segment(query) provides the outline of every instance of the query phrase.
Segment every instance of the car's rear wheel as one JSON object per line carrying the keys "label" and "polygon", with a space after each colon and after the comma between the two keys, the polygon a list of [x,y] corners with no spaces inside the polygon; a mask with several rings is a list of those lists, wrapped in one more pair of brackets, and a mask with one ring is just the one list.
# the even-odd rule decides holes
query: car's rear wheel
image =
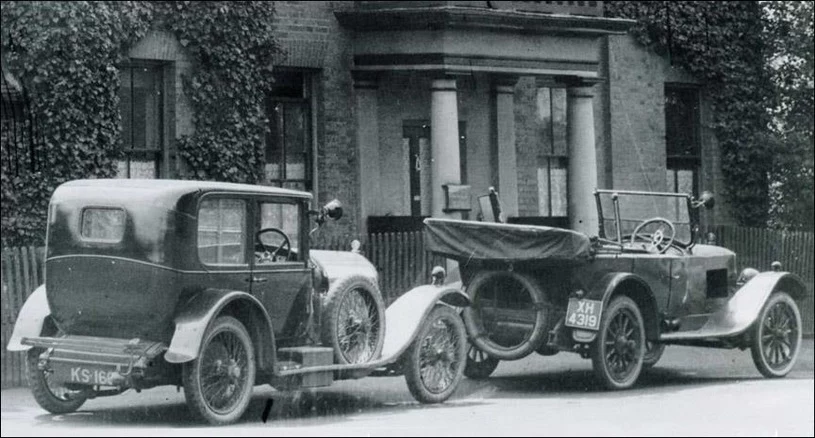
{"label": "car's rear wheel", "polygon": [[604,310],[601,320],[600,329],[597,337],[591,348],[591,357],[595,373],[603,384],[610,389],[625,389],[631,387],[636,381],[642,370],[646,344],[643,319],[637,305],[630,297],[620,295],[612,299],[608,307]]}
{"label": "car's rear wheel", "polygon": [[665,344],[660,343],[651,341],[646,341],[646,350],[645,354],[643,358],[643,368],[650,368],[656,365],[656,364],[661,358],[664,352],[665,348]]}
{"label": "car's rear wheel", "polygon": [[336,362],[342,364],[356,364],[369,362],[378,358],[384,343],[384,303],[378,286],[367,278],[359,275],[354,275],[341,280],[331,286],[326,298],[321,320],[321,337],[323,344],[333,348]]}
{"label": "car's rear wheel", "polygon": [[87,393],[84,391],[73,390],[66,387],[62,384],[52,381],[49,372],[38,369],[39,356],[44,352],[41,348],[32,348],[27,353],[28,368],[27,373],[30,387],[35,400],[42,408],[51,413],[56,414],[65,414],[74,412],[82,406],[87,398]]}
{"label": "car's rear wheel", "polygon": [[414,398],[422,403],[440,403],[449,398],[457,387],[462,377],[466,360],[466,348],[467,340],[464,326],[457,312],[444,305],[437,305],[423,323],[413,342],[403,357],[405,378],[409,389]]}
{"label": "car's rear wheel", "polygon": [[221,425],[235,422],[243,415],[250,401],[255,380],[256,367],[253,346],[250,336],[242,323],[231,316],[220,316],[212,323],[206,332],[198,358],[185,364],[183,368],[183,383],[187,402],[194,414],[201,419],[215,425]]}
{"label": "car's rear wheel", "polygon": [[475,346],[471,344],[468,344],[466,364],[464,370],[464,375],[469,378],[475,380],[484,379],[490,376],[495,370],[500,362],[500,360],[492,357]]}
{"label": "car's rear wheel", "polygon": [[778,292],[771,295],[763,307],[753,330],[751,351],[753,360],[759,372],[766,377],[771,378],[783,377],[790,372],[795,363],[800,350],[801,340],[801,317],[797,304],[786,292]]}
{"label": "car's rear wheel", "polygon": [[475,275],[466,287],[472,302],[462,313],[470,341],[479,349],[496,359],[503,360],[513,360],[522,358],[536,350],[545,339],[547,318],[546,296],[542,288],[535,279],[526,274],[513,271],[482,271]]}

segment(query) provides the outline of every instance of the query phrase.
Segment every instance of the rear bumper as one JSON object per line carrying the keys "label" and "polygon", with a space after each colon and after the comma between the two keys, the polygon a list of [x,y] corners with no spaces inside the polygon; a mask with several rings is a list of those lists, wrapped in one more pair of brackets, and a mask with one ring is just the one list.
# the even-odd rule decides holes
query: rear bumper
{"label": "rear bumper", "polygon": [[28,337],[22,339],[22,344],[44,349],[38,360],[37,367],[50,373],[52,381],[78,385],[105,386],[124,388],[144,388],[153,386],[170,378],[169,367],[161,357],[168,347],[163,343],[136,339],[123,339],[80,336],[66,336],[62,337]]}

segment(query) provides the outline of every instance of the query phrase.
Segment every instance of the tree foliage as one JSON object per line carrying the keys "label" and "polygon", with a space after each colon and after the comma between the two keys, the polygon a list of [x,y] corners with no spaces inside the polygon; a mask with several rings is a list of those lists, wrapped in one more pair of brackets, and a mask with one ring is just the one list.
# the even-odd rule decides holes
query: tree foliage
{"label": "tree foliage", "polygon": [[21,2],[3,2],[1,39],[4,68],[18,79],[23,88],[26,114],[24,123],[11,127],[4,123],[2,133],[2,239],[4,245],[42,244],[44,237],[47,203],[56,186],[71,179],[113,177],[116,173],[116,162],[122,155],[119,102],[120,66],[127,61],[127,50],[151,29],[171,31],[189,51],[195,65],[192,74],[185,78],[185,91],[192,101],[195,133],[178,140],[178,148],[192,178],[255,182],[263,166],[261,149],[266,124],[261,100],[270,83],[271,57],[278,53],[272,37],[273,4],[265,2],[27,2]]}
{"label": "tree foliage", "polygon": [[813,133],[815,129],[815,101],[813,65],[815,61],[815,32],[813,28],[813,10],[815,6],[812,2],[771,1],[763,3],[765,16],[764,38],[768,45],[768,62],[775,92],[775,100],[770,110],[774,119],[772,124],[774,157],[771,178],[771,224],[778,227],[801,229],[811,231],[815,230],[815,195],[813,191],[815,140]]}
{"label": "tree foliage", "polygon": [[715,2],[699,1],[676,2],[628,1],[610,1],[604,3],[607,16],[636,19],[637,23],[632,30],[633,35],[643,44],[669,57],[671,62],[682,67],[706,82],[715,117],[714,128],[722,156],[721,170],[726,184],[725,198],[729,201],[732,214],[740,224],[748,226],[766,226],[769,208],[768,176],[772,167],[772,150],[768,141],[768,128],[771,118],[766,109],[772,106],[772,85],[763,59],[767,50],[760,31],[762,27],[762,14],[758,2],[726,1]]}

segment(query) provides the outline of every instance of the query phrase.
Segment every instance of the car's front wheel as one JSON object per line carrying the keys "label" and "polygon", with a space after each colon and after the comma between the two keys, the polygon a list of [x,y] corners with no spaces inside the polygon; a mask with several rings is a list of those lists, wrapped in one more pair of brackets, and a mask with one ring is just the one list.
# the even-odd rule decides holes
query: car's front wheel
{"label": "car's front wheel", "polygon": [[38,368],[39,357],[44,351],[40,348],[32,348],[27,353],[29,383],[35,400],[42,408],[51,413],[56,414],[65,414],[74,412],[82,406],[87,398],[86,392],[82,391],[71,390],[63,385],[52,381],[49,372]]}
{"label": "car's front wheel", "polygon": [[255,379],[256,367],[253,347],[250,336],[242,323],[231,316],[220,316],[207,329],[198,358],[185,364],[183,368],[183,383],[187,402],[194,414],[201,419],[215,425],[234,423],[243,415],[250,401]]}
{"label": "car's front wheel", "polygon": [[761,374],[769,378],[776,378],[783,377],[791,371],[800,350],[801,340],[801,317],[797,304],[786,292],[778,292],[771,295],[763,307],[753,330],[751,351],[754,363]]}
{"label": "car's front wheel", "polygon": [[591,348],[591,355],[594,371],[604,385],[610,389],[625,389],[630,387],[635,383],[641,372],[646,348],[646,343],[643,319],[640,310],[634,301],[626,296],[614,297],[602,315],[600,329],[597,337]]}
{"label": "car's front wheel", "polygon": [[449,398],[457,387],[462,377],[465,365],[467,340],[465,328],[458,313],[445,305],[438,305],[432,311],[419,330],[413,342],[403,356],[405,377],[409,389],[414,398],[422,403],[440,403]]}

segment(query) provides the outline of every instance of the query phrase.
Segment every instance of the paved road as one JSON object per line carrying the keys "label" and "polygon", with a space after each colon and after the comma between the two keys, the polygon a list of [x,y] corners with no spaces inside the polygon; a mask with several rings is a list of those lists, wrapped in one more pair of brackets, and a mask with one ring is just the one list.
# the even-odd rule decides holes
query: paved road
{"label": "paved road", "polygon": [[[657,367],[641,377],[635,389],[618,392],[606,392],[593,383],[590,362],[566,353],[551,357],[532,356],[520,361],[501,363],[494,376],[485,381],[464,380],[453,399],[442,405],[422,406],[411,399],[402,377],[374,378],[340,382],[331,387],[300,395],[279,393],[266,386],[258,386],[248,412],[240,423],[225,428],[205,428],[189,419],[182,393],[168,387],[88,401],[78,413],[54,417],[37,407],[26,389],[2,390],[2,435],[72,435],[76,436],[175,435],[197,434],[238,436],[387,435],[539,435],[562,436],[609,435],[644,436],[663,435],[770,436],[815,436],[813,384],[815,355],[812,340],[804,340],[804,348],[794,371],[784,380],[764,380],[754,368],[748,351],[669,347]],[[259,419],[269,398],[274,402],[267,424]]]}

